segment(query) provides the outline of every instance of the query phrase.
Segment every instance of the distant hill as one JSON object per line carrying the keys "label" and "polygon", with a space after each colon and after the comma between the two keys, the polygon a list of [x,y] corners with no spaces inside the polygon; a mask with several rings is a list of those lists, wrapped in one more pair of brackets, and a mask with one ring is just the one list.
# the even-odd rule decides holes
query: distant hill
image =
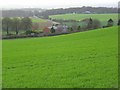
{"label": "distant hill", "polygon": [[106,13],[118,13],[118,9],[117,8],[113,8],[101,7],[87,7],[83,6],[84,7],[69,8],[67,8],[63,9],[64,8],[54,9],[46,10],[39,8],[25,8],[19,9],[5,10],[2,11],[2,16],[5,17],[25,17],[30,16],[28,17],[36,15],[37,16],[44,16],[44,18],[48,18],[49,15],[65,14],[68,13],[85,13],[90,14],[91,13],[92,14],[93,13],[99,14],[103,13],[101,14]]}
{"label": "distant hill", "polygon": [[117,8],[113,8],[101,7],[87,7],[83,6],[83,7],[74,8],[70,8],[62,9],[64,8],[56,9],[47,10],[43,12],[42,12],[38,15],[42,16],[51,15],[63,14],[74,13],[82,14],[80,13],[89,14],[94,14],[92,13],[97,14],[111,13],[118,13],[118,9]]}
{"label": "distant hill", "polygon": [[6,10],[2,10],[2,16],[5,17],[30,17],[40,13],[40,12],[45,11],[44,9],[36,8],[24,8],[20,9],[16,9]]}

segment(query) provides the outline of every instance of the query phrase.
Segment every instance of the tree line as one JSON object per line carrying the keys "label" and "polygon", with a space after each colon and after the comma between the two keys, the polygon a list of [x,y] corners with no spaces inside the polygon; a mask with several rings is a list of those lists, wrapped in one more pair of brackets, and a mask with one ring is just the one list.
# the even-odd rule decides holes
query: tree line
{"label": "tree line", "polygon": [[[11,35],[10,31],[14,31],[16,34],[17,36],[21,30],[22,32],[23,30],[24,34],[25,34],[27,35],[32,33],[37,34],[39,34],[39,32],[35,30],[38,30],[38,23],[32,23],[32,22],[31,18],[27,17],[21,18],[16,18],[18,17],[12,18],[6,17],[2,19],[2,29],[4,32],[5,30],[7,35]],[[81,21],[87,24],[86,25],[84,28],[79,25],[77,25],[75,21],[74,23],[73,21],[74,25],[68,27],[67,30],[71,32],[78,31],[84,31],[88,30],[95,29],[103,27],[103,28],[112,26],[114,25],[114,21],[111,19],[110,18],[107,22],[107,25],[103,26],[101,26],[101,24],[99,20],[90,18],[89,19],[85,19]],[[53,27],[51,29],[51,33],[55,33],[55,31]],[[120,18],[118,21],[118,25],[120,25]]]}
{"label": "tree line", "polygon": [[38,8],[25,8],[21,9],[7,10],[2,10],[2,16],[5,17],[31,17],[35,15],[36,16],[40,17],[41,16],[45,18],[48,18],[49,15],[65,14],[68,13],[82,13],[86,11],[90,11],[92,13],[116,13],[120,12],[119,8],[114,8],[100,7],[87,7],[83,6],[83,7],[67,8],[63,8],[53,9],[46,10]]}
{"label": "tree line", "polygon": [[18,35],[20,30],[25,30],[23,31],[31,30],[32,26],[32,22],[30,18],[29,17],[19,18],[12,18],[6,17],[2,19],[2,30],[6,31],[7,35],[11,34],[9,32],[10,30],[14,30],[16,33],[16,35]]}
{"label": "tree line", "polygon": [[52,15],[64,14],[73,13],[79,13],[77,14],[84,13],[86,11],[88,11],[93,14],[93,13],[96,14],[94,13],[98,14],[111,13],[118,13],[118,8],[114,8],[100,7],[88,7],[82,6],[84,7],[79,7],[75,8],[77,7],[73,8],[67,8],[63,9],[65,8],[53,9],[47,10],[43,12],[37,13],[36,12],[36,16],[39,16],[37,17],[42,16],[44,16],[42,17],[48,19],[49,17],[47,16]]}

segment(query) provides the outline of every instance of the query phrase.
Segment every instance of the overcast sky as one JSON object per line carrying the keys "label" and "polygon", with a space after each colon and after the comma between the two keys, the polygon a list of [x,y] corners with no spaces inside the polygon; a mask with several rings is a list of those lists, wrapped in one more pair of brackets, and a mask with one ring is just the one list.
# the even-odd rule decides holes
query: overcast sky
{"label": "overcast sky", "polygon": [[75,7],[88,6],[107,7],[117,7],[118,5],[118,1],[120,0],[0,0],[0,7],[3,8],[46,8],[44,9],[53,8],[60,8]]}

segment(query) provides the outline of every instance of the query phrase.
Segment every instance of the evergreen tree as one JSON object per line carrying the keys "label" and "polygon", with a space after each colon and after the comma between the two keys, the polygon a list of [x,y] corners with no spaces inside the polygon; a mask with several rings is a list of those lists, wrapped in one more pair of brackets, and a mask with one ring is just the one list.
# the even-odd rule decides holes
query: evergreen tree
{"label": "evergreen tree", "polygon": [[113,22],[114,23],[112,19],[109,19],[108,21],[108,25],[106,26],[110,26],[108,27],[113,26]]}
{"label": "evergreen tree", "polygon": [[80,24],[77,29],[79,32],[81,29]]}
{"label": "evergreen tree", "polygon": [[51,33],[55,33],[55,30],[53,26],[52,25],[51,32]]}

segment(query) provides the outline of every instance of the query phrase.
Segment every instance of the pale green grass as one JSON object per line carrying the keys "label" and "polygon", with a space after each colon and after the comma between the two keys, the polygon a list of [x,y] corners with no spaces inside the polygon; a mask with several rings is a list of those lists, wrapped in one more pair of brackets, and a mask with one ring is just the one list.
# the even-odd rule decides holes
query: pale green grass
{"label": "pale green grass", "polygon": [[47,22],[47,20],[39,18],[32,18],[32,22],[34,23],[35,22]]}
{"label": "pale green grass", "polygon": [[71,20],[82,20],[86,18],[92,18],[97,19],[101,21],[106,21],[110,19],[110,18],[114,20],[118,20],[118,14],[62,14],[60,15],[54,15],[50,16],[50,18],[57,19]]}
{"label": "pale green grass", "polygon": [[[114,25],[117,25],[118,19],[118,14],[63,14],[59,15],[53,15],[49,17],[53,19],[57,19],[70,20],[75,20],[80,21],[87,18],[90,18],[99,20],[101,23],[101,25],[104,25],[102,26],[107,25],[107,22],[110,18],[113,19],[114,23]],[[66,25],[72,24],[70,22],[65,24],[68,24]],[[78,22],[78,24],[79,24],[79,23]]]}
{"label": "pale green grass", "polygon": [[98,29],[96,30],[77,33],[66,35],[57,36],[44,38],[21,39],[11,40],[3,40],[3,53],[2,57],[3,61],[3,88],[111,88],[116,86],[118,82],[118,51],[117,53],[118,47],[118,27],[110,27],[112,28]]}

